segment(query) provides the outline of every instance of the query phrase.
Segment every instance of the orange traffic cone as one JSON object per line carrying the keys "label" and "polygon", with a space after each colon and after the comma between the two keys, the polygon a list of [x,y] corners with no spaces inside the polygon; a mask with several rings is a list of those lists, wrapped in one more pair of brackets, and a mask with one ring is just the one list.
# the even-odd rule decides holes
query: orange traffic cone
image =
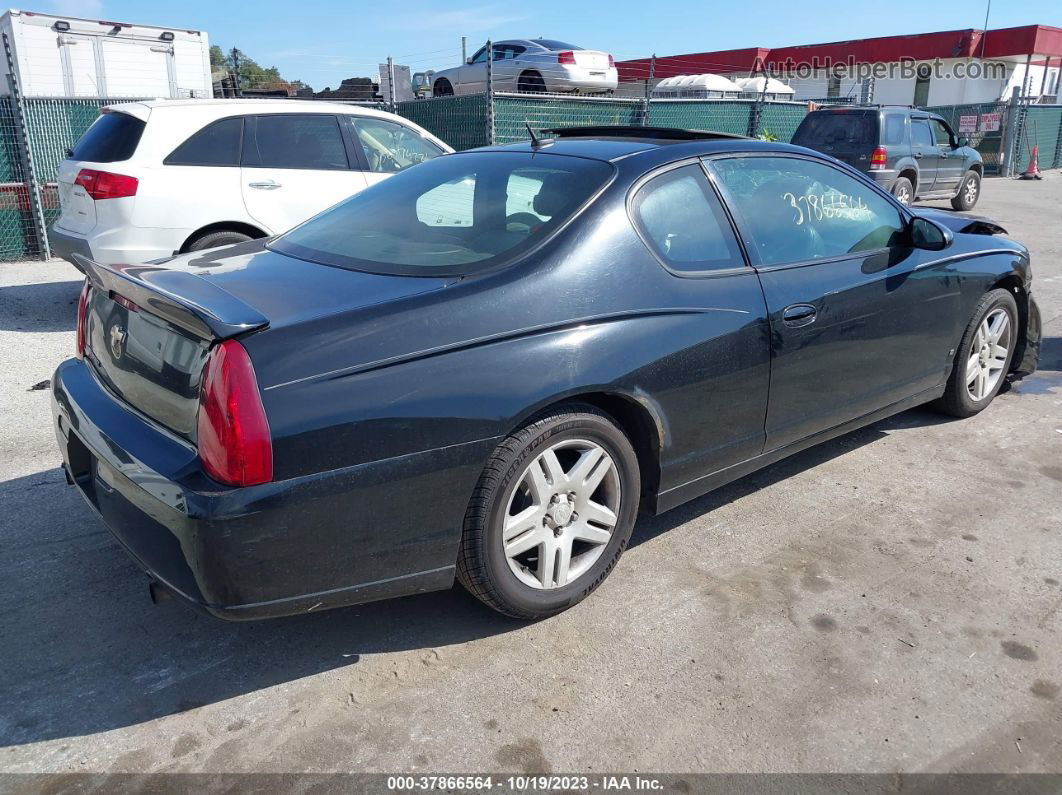
{"label": "orange traffic cone", "polygon": [[1043,179],[1038,168],[1038,146],[1034,146],[1031,151],[1030,159],[1027,167],[1025,171],[1020,177],[1020,179],[1027,180],[1034,179],[1038,180]]}

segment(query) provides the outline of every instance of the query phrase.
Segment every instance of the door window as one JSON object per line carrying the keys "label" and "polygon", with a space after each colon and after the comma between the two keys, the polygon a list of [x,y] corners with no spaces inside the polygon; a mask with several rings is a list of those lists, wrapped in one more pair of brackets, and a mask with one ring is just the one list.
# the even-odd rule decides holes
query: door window
{"label": "door window", "polygon": [[379,119],[359,119],[355,121],[356,132],[370,170],[374,172],[394,173],[445,153],[442,149],[403,125]]}
{"label": "door window", "polygon": [[737,216],[749,246],[755,252],[760,265],[776,265],[810,261],[876,250],[899,243],[904,231],[903,216],[892,202],[855,178],[826,164],[804,159],[784,157],[737,157],[713,161],[711,167]]}
{"label": "door window", "polygon": [[640,188],[633,201],[632,210],[634,221],[644,240],[659,258],[674,270],[688,273],[743,266],[742,256],[721,206],[699,165],[690,165],[669,171],[651,180]]}
{"label": "door window", "polygon": [[927,121],[923,119],[912,119],[911,126],[912,145],[917,146],[934,146],[934,135],[930,129]]}
{"label": "door window", "polygon": [[244,147],[243,165],[253,167],[288,168],[322,170],[349,169],[345,146],[336,116],[320,114],[284,114],[257,117],[256,132],[250,144]]}
{"label": "door window", "polygon": [[471,58],[471,63],[474,64],[485,63],[487,59],[486,56],[486,47],[479,49]]}
{"label": "door window", "polygon": [[951,148],[952,144],[952,134],[948,127],[942,121],[935,119],[931,119],[929,123],[934,134],[936,144],[941,147]]}
{"label": "door window", "polygon": [[894,113],[885,114],[885,126],[882,143],[886,145],[898,145],[904,142],[905,133],[906,115]]}
{"label": "door window", "polygon": [[230,118],[214,122],[191,136],[175,149],[164,161],[164,165],[233,166],[238,166],[240,162],[240,152],[244,118]]}
{"label": "door window", "polygon": [[512,60],[516,58],[524,52],[525,48],[521,46],[510,44],[499,44],[494,46],[494,61],[508,60]]}

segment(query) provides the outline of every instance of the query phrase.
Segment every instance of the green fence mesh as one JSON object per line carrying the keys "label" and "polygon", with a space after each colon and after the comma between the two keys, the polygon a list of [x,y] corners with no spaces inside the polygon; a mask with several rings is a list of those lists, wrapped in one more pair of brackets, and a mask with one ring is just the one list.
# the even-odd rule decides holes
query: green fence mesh
{"label": "green fence mesh", "polygon": [[495,96],[495,143],[502,144],[528,140],[527,124],[537,131],[563,127],[594,125],[641,125],[644,103],[641,99],[609,99],[593,97],[574,97],[554,95],[527,96],[504,94]]}
{"label": "green fence mesh", "polygon": [[759,128],[756,135],[762,134],[770,139],[788,143],[795,133],[797,128],[807,113],[807,104],[791,102],[765,102],[761,110]]}
{"label": "green fence mesh", "polygon": [[753,103],[748,101],[704,100],[655,100],[650,102],[648,120],[651,126],[706,130],[742,135],[748,134]]}
{"label": "green fence mesh", "polygon": [[479,95],[453,96],[415,100],[396,103],[396,113],[419,125],[446,142],[456,150],[463,150],[488,144],[486,119],[487,107],[486,94]]}
{"label": "green fence mesh", "polygon": [[1015,164],[1017,173],[1023,172],[1028,166],[1033,148],[1037,148],[1038,169],[1062,168],[1062,105],[1039,106],[1033,105],[1027,108],[1025,115],[1024,134],[1019,142],[1020,150],[1016,153]]}

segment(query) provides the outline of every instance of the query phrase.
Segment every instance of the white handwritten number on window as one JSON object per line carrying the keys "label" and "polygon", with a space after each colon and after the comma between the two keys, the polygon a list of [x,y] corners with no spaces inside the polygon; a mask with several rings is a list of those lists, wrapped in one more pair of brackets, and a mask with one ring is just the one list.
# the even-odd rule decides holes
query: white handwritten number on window
{"label": "white handwritten number on window", "polygon": [[797,197],[793,192],[786,192],[781,195],[782,200],[787,200],[795,211],[794,225],[802,225],[806,218],[809,222],[836,219],[857,220],[860,214],[869,209],[862,197],[849,195],[832,191],[824,194],[809,194]]}

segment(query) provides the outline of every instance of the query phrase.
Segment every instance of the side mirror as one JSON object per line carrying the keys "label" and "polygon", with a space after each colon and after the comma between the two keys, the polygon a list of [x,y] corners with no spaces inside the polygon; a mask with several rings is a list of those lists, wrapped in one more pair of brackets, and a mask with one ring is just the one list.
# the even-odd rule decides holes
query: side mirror
{"label": "side mirror", "polygon": [[915,216],[909,224],[910,244],[915,248],[931,251],[940,251],[950,246],[954,238],[952,231],[946,227],[925,217]]}
{"label": "side mirror", "polygon": [[958,147],[968,147],[970,144],[970,139],[967,137],[960,137],[958,140]]}
{"label": "side mirror", "polygon": [[465,60],[465,64],[470,66],[473,62],[473,58],[472,56],[468,56]]}

